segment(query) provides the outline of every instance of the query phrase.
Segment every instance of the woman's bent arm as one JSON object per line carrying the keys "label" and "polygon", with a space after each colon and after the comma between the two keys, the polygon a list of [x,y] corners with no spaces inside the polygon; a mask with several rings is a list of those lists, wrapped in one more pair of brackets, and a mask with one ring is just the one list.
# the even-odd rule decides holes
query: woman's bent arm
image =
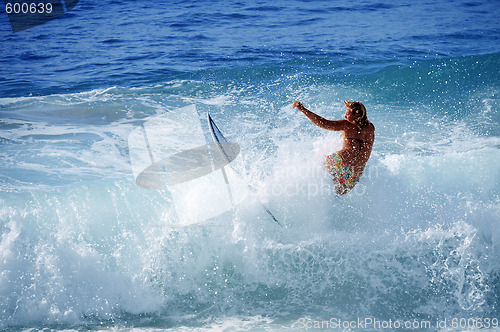
{"label": "woman's bent arm", "polygon": [[306,115],[311,121],[319,127],[325,129],[335,131],[339,131],[346,130],[349,126],[349,122],[345,120],[339,120],[335,121],[326,119],[310,111],[303,106],[300,102],[296,101],[292,106],[292,107],[296,108]]}

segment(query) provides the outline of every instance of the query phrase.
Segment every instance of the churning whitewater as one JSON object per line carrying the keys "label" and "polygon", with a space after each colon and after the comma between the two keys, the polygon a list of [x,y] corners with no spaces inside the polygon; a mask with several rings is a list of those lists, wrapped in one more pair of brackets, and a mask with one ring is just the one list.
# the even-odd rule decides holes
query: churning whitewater
{"label": "churning whitewater", "polygon": [[[498,6],[490,1],[383,4],[370,1],[356,5],[344,1],[335,6],[319,1],[267,5],[256,3],[186,3],[106,2],[107,15],[100,6],[82,1],[67,15],[24,32],[11,33],[6,17],[0,24],[4,35],[0,95],[0,329],[10,331],[48,328],[53,330],[286,331],[349,329],[465,329],[473,327],[498,327],[500,300],[500,147]],[[144,125],[190,106],[203,143],[212,140],[207,122],[208,112],[226,139],[240,148],[239,156],[227,166],[229,178],[252,187],[241,199],[236,199],[238,186],[232,188],[234,204],[204,222],[182,223],[177,192],[139,187],[130,137],[135,131],[141,150]],[[368,119],[377,127],[373,152],[358,185],[348,195],[337,197],[331,177],[322,166],[326,156],[342,148],[340,133],[322,131],[291,106],[294,100],[300,100],[310,109],[328,119],[342,119],[345,111],[342,100],[360,100],[367,108]],[[159,142],[168,147],[179,141],[179,128],[172,124]],[[186,194],[182,200],[184,212],[199,211],[198,200]],[[215,184],[211,182],[196,187],[203,192]],[[213,208],[228,201],[214,200]],[[189,134],[183,141],[191,145]]]}

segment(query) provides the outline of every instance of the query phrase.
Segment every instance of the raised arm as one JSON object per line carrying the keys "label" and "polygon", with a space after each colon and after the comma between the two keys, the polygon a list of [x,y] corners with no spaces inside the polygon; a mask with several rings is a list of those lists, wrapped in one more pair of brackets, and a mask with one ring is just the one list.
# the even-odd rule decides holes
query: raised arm
{"label": "raised arm", "polygon": [[329,120],[322,117],[310,111],[303,106],[299,101],[295,101],[291,107],[296,108],[303,113],[315,124],[319,127],[325,129],[335,131],[342,131],[348,129],[350,124],[347,120]]}

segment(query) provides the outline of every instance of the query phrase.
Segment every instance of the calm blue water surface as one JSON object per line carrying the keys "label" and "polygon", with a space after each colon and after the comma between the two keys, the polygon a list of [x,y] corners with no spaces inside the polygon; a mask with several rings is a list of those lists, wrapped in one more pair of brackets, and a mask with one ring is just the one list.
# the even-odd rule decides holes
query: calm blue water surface
{"label": "calm blue water surface", "polygon": [[402,1],[397,4],[371,1],[354,2],[306,1],[278,1],[271,4],[261,1],[236,2],[232,1],[157,1],[108,1],[100,2],[80,1],[75,9],[56,20],[20,33],[11,33],[5,12],[1,19],[2,49],[1,94],[6,97],[80,92],[113,86],[141,87],[181,79],[203,79],[212,77],[211,70],[218,69],[216,77],[220,81],[228,78],[226,70],[272,66],[289,73],[351,73],[362,74],[392,64],[409,64],[412,60],[498,53],[499,7],[497,1],[431,1],[420,4],[413,1]]}
{"label": "calm blue water surface", "polygon": [[[292,1],[80,1],[74,9],[51,22],[13,34],[3,6],[0,19],[0,329],[15,331],[33,329],[210,331],[300,331],[322,321],[324,331],[343,321],[416,322],[430,330],[439,330],[438,322],[476,324],[488,322],[493,328],[500,318],[500,36],[499,1]],[[225,135],[241,146],[243,177],[255,187],[257,200],[249,199],[209,223],[179,227],[172,194],[167,190],[147,190],[135,186],[129,136],[147,121],[194,104],[203,125],[209,111]],[[322,158],[342,146],[338,133],[322,132],[289,105],[299,99],[312,110],[330,119],[343,118],[342,100],[361,100],[378,131],[372,157],[356,191],[342,198],[335,197],[327,174],[322,171]],[[257,201],[264,202],[285,226],[280,227],[270,219]]]}

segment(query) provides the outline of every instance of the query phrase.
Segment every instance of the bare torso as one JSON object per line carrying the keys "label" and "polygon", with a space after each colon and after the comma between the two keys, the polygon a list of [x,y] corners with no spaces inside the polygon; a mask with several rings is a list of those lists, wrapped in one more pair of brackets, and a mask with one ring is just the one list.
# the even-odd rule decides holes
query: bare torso
{"label": "bare torso", "polygon": [[371,154],[374,138],[375,129],[372,123],[369,123],[369,125],[363,128],[360,132],[357,127],[353,125],[342,132],[343,144],[342,148],[338,153],[353,172],[355,177],[360,177]]}
{"label": "bare torso", "polygon": [[[359,129],[354,116],[353,111],[348,108],[346,110],[345,120],[328,120],[306,109],[300,102],[296,101],[291,107],[295,107],[305,114],[312,122],[321,128],[334,131],[342,131],[343,147],[337,153],[347,165],[353,173],[355,177],[359,178],[362,174],[366,164],[371,154],[373,144],[375,137],[375,128],[373,124],[367,120],[368,124]],[[341,194],[345,194],[347,190],[341,190]]]}

